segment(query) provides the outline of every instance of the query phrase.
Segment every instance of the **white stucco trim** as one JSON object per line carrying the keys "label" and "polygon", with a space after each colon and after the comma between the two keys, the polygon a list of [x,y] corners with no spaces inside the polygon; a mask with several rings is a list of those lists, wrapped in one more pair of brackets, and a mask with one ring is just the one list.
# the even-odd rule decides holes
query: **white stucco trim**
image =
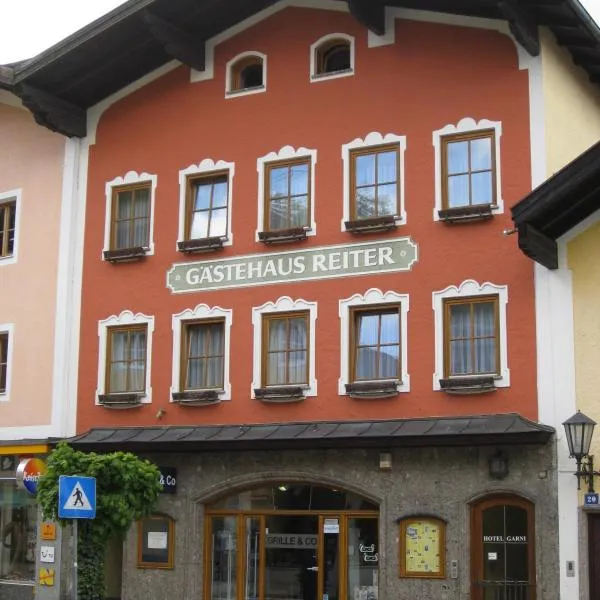
{"label": "white stucco trim", "polygon": [[339,301],[339,313],[341,329],[340,352],[340,377],[338,381],[338,395],[347,395],[345,385],[351,383],[350,378],[350,329],[351,325],[350,318],[351,308],[358,306],[381,306],[395,304],[400,304],[400,328],[401,338],[400,343],[401,381],[397,386],[398,392],[410,392],[410,377],[408,371],[408,333],[407,329],[409,305],[409,295],[391,291],[383,292],[376,288],[371,288],[363,294],[358,293],[348,298]]}
{"label": "white stucco trim", "polygon": [[250,392],[251,398],[255,398],[254,389],[262,387],[261,365],[262,351],[262,330],[263,316],[267,314],[299,311],[308,311],[309,315],[309,379],[308,388],[304,390],[304,397],[317,396],[317,384],[315,368],[317,303],[307,301],[303,299],[292,300],[289,296],[282,296],[274,302],[269,301],[260,306],[252,308],[252,321],[254,333],[253,338],[253,379]]}
{"label": "white stucco trim", "polygon": [[98,379],[96,395],[96,405],[100,404],[98,399],[99,395],[105,394],[105,379],[107,363],[107,353],[108,329],[112,327],[121,326],[141,325],[144,324],[147,326],[146,353],[146,370],[145,393],[141,400],[142,403],[150,403],[152,399],[151,377],[152,365],[152,342],[154,327],[154,317],[139,313],[133,314],[133,311],[125,310],[118,315],[113,315],[105,319],[98,322],[99,349],[98,362]]}
{"label": "white stucco trim", "polygon": [[[310,67],[310,82],[313,83],[355,75],[355,37],[344,33],[332,33],[323,36],[313,43],[310,47],[309,61]],[[317,74],[317,63],[316,56],[320,47],[331,40],[338,40],[345,40],[349,43],[350,57],[350,68],[347,70],[321,74]]]}
{"label": "white stucco trim", "polygon": [[232,222],[233,180],[235,173],[235,163],[221,160],[214,161],[208,157],[197,164],[193,164],[184,169],[179,171],[179,212],[178,235],[177,242],[181,242],[186,239],[185,230],[187,187],[187,181],[190,176],[201,175],[209,176],[213,172],[217,172],[228,171],[228,205],[227,228],[227,239],[223,241],[223,246],[231,246],[233,242]]}
{"label": "white stucco trim", "polygon": [[0,324],[0,334],[8,334],[6,375],[6,387],[4,392],[0,392],[0,403],[10,401],[10,397],[12,377],[12,373],[14,362],[13,356],[14,340],[14,334],[15,326],[11,323],[7,323],[5,324]]}
{"label": "white stucco trim", "polygon": [[501,175],[501,166],[500,139],[502,135],[502,123],[498,121],[492,121],[485,119],[478,121],[469,117],[464,117],[456,125],[452,124],[447,124],[442,128],[433,132],[432,137],[432,141],[435,155],[434,159],[435,169],[435,206],[433,212],[433,217],[434,221],[440,221],[438,211],[442,210],[443,206],[442,190],[443,186],[442,175],[442,138],[458,134],[489,130],[494,130],[495,147],[494,152],[495,160],[496,204],[492,206],[492,214],[502,214],[504,211],[504,204],[502,196]]}
{"label": "white stucco trim", "polygon": [[508,285],[501,286],[488,282],[480,284],[473,280],[465,280],[458,286],[449,286],[442,290],[432,293],[432,306],[434,313],[435,343],[435,371],[433,375],[433,390],[437,391],[441,390],[439,380],[444,378],[444,300],[450,298],[465,298],[490,295],[498,296],[500,359],[500,375],[495,377],[495,387],[510,387],[510,372],[508,366],[506,308],[508,301]]}
{"label": "white stucco trim", "polygon": [[[104,243],[103,251],[107,251],[111,249],[110,245],[111,223],[112,198],[114,188],[124,186],[148,182],[151,184],[150,205],[150,212],[149,235],[147,251],[147,255],[154,255],[154,225],[155,201],[157,182],[157,175],[144,172],[129,171],[123,176],[119,176],[110,181],[106,182],[105,187],[106,204],[105,211],[105,220]],[[103,254],[101,254],[102,260],[104,260]]]}
{"label": "white stucco trim", "polygon": [[[257,51],[245,51],[235,56],[226,63],[226,75],[225,98],[233,98],[266,92],[267,88],[267,55]],[[249,57],[256,57],[261,59],[262,63],[262,75],[263,82],[261,86],[239,90],[232,90],[232,84],[233,76],[232,69],[238,61],[242,60]]]}
{"label": "white stucco trim", "polygon": [[173,344],[171,402],[174,393],[180,392],[181,380],[181,351],[183,326],[187,323],[211,319],[224,319],[224,337],[223,392],[219,394],[219,400],[231,400],[230,359],[230,346],[232,319],[232,309],[224,309],[218,306],[210,307],[205,304],[199,304],[193,309],[187,309],[172,316]]}
{"label": "white stucco trim", "polygon": [[343,164],[343,216],[341,222],[341,232],[346,231],[345,222],[349,220],[351,212],[350,207],[350,191],[351,187],[350,176],[351,165],[350,152],[355,149],[372,147],[389,144],[397,144],[399,147],[399,167],[400,171],[398,175],[399,179],[398,191],[399,195],[398,202],[398,213],[395,217],[396,223],[400,225],[406,224],[407,220],[405,208],[405,176],[404,157],[407,145],[406,136],[402,136],[390,133],[384,135],[375,131],[368,134],[363,138],[356,138],[350,142],[342,145],[342,149],[341,153]]}
{"label": "white stucco trim", "polygon": [[257,159],[258,185],[258,195],[257,228],[255,232],[255,241],[259,241],[259,232],[264,231],[265,225],[265,172],[267,164],[283,161],[310,157],[310,191],[311,197],[310,202],[309,227],[306,231],[306,236],[315,236],[317,232],[317,227],[315,219],[315,205],[316,201],[315,192],[315,170],[317,159],[317,150],[300,147],[296,150],[293,146],[286,145],[276,152],[271,152]]}
{"label": "white stucco trim", "polygon": [[16,263],[18,259],[18,251],[21,225],[22,199],[22,189],[20,188],[4,192],[0,192],[0,205],[15,201],[15,227],[14,236],[13,251],[11,255],[3,257],[0,257],[0,267],[11,265]]}

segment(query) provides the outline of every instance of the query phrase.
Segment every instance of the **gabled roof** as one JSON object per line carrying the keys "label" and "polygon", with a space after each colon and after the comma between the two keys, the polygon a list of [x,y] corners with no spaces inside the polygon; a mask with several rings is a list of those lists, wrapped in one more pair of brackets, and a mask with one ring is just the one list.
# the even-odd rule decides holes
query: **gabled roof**
{"label": "gabled roof", "polygon": [[590,148],[542,184],[511,208],[512,217],[518,232],[518,242],[521,249],[526,255],[550,269],[558,269],[558,258],[557,239],[600,208],[600,142]]}
{"label": "gabled roof", "polygon": [[[276,0],[130,0],[124,4],[30,60],[12,66],[12,73],[0,73],[0,87],[14,91],[30,109],[40,124],[69,136],[84,136],[86,132],[85,110],[172,60],[176,59],[198,70],[203,70],[205,59],[205,42],[264,9],[277,4]],[[559,43],[570,51],[576,63],[583,67],[594,82],[600,82],[600,30],[577,0],[411,0],[347,0],[351,14],[371,31],[381,35],[384,31],[384,5],[509,21],[512,34],[531,55],[539,54],[538,26],[547,26],[552,30]]]}

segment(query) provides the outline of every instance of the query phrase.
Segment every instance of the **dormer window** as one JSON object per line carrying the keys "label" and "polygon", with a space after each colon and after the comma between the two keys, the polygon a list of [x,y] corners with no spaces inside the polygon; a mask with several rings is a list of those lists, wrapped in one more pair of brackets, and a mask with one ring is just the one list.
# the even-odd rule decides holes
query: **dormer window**
{"label": "dormer window", "polygon": [[311,47],[311,80],[316,81],[324,79],[348,76],[354,74],[354,38],[345,34],[330,34],[318,40]]}
{"label": "dormer window", "polygon": [[263,92],[266,88],[266,56],[258,53],[243,53],[228,63],[227,70],[227,95],[236,95]]}

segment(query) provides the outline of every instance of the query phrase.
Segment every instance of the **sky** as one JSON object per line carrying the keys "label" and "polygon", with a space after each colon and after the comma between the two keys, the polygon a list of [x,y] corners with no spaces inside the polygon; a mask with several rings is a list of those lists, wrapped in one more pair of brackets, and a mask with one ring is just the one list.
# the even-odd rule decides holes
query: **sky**
{"label": "sky", "polygon": [[[123,0],[0,0],[0,64],[7,64],[32,57],[123,3]],[[593,18],[600,24],[600,0],[580,0]]]}

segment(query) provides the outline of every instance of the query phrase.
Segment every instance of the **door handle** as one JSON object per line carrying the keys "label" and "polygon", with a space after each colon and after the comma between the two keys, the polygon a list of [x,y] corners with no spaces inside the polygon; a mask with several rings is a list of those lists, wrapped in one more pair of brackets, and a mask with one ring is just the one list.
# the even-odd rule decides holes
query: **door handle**
{"label": "door handle", "polygon": [[319,568],[318,566],[314,566],[310,567],[306,567],[308,568],[305,570],[316,572],[320,569]]}

